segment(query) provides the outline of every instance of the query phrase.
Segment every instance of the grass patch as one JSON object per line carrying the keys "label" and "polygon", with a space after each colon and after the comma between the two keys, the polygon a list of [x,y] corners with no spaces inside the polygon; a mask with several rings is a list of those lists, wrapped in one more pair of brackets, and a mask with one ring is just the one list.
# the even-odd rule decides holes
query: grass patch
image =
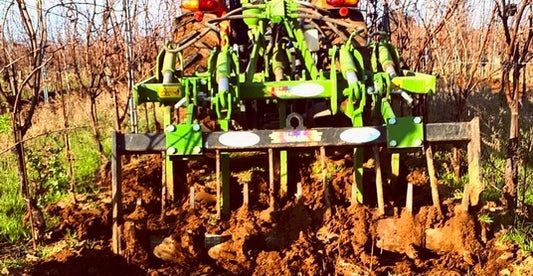
{"label": "grass patch", "polygon": [[[57,202],[68,197],[69,184],[68,165],[65,154],[63,137],[61,133],[37,138],[26,143],[28,174],[31,186],[32,194],[36,196],[39,206],[43,207]],[[23,219],[25,211],[25,205],[20,193],[18,173],[15,156],[11,151],[0,156],[0,183],[4,183],[0,187],[0,241],[16,242],[30,237],[28,228],[24,224]],[[87,129],[70,132],[71,151],[74,158],[74,167],[76,183],[75,189],[76,193],[88,193],[93,194],[99,191],[94,184],[94,176],[100,166],[101,162],[95,141]],[[47,228],[53,227],[58,223],[55,218],[46,216]],[[1,138],[10,133],[2,133]]]}
{"label": "grass patch", "polygon": [[74,156],[74,168],[76,175],[76,181],[79,185],[83,185],[92,180],[94,172],[97,170],[100,165],[99,153],[93,138],[91,134],[86,131],[75,131],[70,134],[72,152]]}
{"label": "grass patch", "polygon": [[49,245],[38,246],[37,250],[41,259],[45,260],[49,258],[58,253],[65,248],[69,246],[68,245],[66,241],[63,240],[56,243]]}
{"label": "grass patch", "polygon": [[533,252],[533,222],[528,222],[524,223],[519,223],[504,234],[501,238],[501,242],[511,242],[516,244],[525,252]]}
{"label": "grass patch", "polygon": [[3,114],[5,115],[0,115],[0,133],[2,134],[6,134],[10,133],[11,129],[10,119],[9,114]]}
{"label": "grass patch", "polygon": [[[32,121],[33,125],[28,132],[26,138],[37,136],[39,137],[25,142],[28,173],[32,195],[36,196],[40,208],[67,198],[70,180],[68,174],[68,162],[66,157],[63,133],[57,131],[64,127],[62,119],[50,119],[54,118],[62,118],[61,107],[57,104],[52,103],[47,105],[40,105],[36,111]],[[72,95],[68,100],[67,110],[71,126],[81,127],[71,131],[69,135],[75,178],[75,192],[79,194],[94,194],[99,192],[99,188],[95,184],[95,176],[102,163],[93,135],[88,125],[89,106],[85,98]],[[23,222],[25,204],[20,194],[19,181],[16,159],[14,153],[6,152],[0,156],[0,241],[14,242],[30,238],[29,231]],[[97,103],[99,112],[102,141],[105,155],[110,157],[111,149],[111,137],[107,127],[112,125],[112,103],[109,97],[100,97]],[[9,114],[0,114],[0,150],[10,147],[13,143],[10,118]],[[57,218],[45,215],[48,230],[58,224]],[[53,132],[53,134],[38,136],[47,132]]]}
{"label": "grass patch", "polygon": [[29,237],[28,229],[24,226],[23,221],[25,206],[20,191],[15,157],[10,153],[0,156],[0,183],[3,183],[0,186],[0,241],[7,241],[12,242]]}
{"label": "grass patch", "polygon": [[478,217],[478,221],[481,222],[486,223],[484,224],[490,225],[494,223],[494,221],[490,215],[485,213],[483,214],[479,214]]}

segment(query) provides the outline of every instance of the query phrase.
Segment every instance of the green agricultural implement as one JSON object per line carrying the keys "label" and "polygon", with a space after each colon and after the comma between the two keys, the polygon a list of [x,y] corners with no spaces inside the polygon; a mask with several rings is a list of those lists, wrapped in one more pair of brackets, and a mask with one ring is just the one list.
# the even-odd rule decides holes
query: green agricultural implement
{"label": "green agricultural implement", "polygon": [[[177,32],[193,23],[202,29],[180,31],[185,34],[167,43],[159,53],[153,76],[134,86],[135,103],[157,102],[164,106],[164,133],[113,134],[113,250],[120,252],[121,198],[120,155],[162,152],[165,158],[163,184],[168,198],[172,200],[176,185],[182,185],[175,176],[176,168],[189,159],[215,155],[217,192],[216,210],[218,219],[230,213],[230,152],[259,151],[268,152],[270,206],[274,208],[279,197],[286,197],[290,186],[289,177],[292,170],[287,157],[305,148],[317,148],[323,165],[327,149],[336,148],[349,149],[353,154],[354,171],[350,194],[351,204],[376,203],[378,212],[385,214],[383,190],[396,181],[400,172],[400,156],[407,152],[422,151],[426,156],[434,206],[440,206],[431,145],[439,143],[468,143],[469,183],[465,185],[463,208],[478,205],[481,186],[479,166],[479,123],[477,119],[462,123],[426,123],[424,113],[426,97],[436,91],[436,76],[400,69],[400,57],[387,32],[368,33],[361,13],[352,1],[332,1],[321,5],[293,0],[271,0],[223,4],[212,0],[183,1],[183,6],[193,11],[178,17],[175,26]],[[374,159],[376,197],[369,200],[363,190],[363,163],[369,156]],[[198,53],[189,49],[207,35],[216,36],[217,44],[195,69],[190,67]],[[412,187],[408,187],[407,208],[412,210]],[[325,200],[328,204],[328,179],[324,176]],[[206,113],[212,118],[210,125],[204,124]]]}

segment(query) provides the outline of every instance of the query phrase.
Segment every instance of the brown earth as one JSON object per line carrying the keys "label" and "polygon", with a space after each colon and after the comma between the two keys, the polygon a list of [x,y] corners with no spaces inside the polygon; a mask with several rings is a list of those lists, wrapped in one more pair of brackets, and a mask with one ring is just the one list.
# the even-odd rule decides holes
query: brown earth
{"label": "brown earth", "polygon": [[[121,256],[113,255],[110,248],[111,224],[110,211],[111,207],[109,171],[100,184],[103,192],[95,198],[79,198],[77,204],[58,203],[47,208],[47,214],[61,218],[61,224],[47,234],[47,243],[54,243],[70,234],[81,242],[75,246],[67,247],[44,260],[36,260],[30,268],[22,270],[8,270],[6,274],[59,275],[326,275],[499,275],[533,275],[532,269],[522,270],[513,264],[523,262],[522,268],[533,267],[533,258],[523,254],[514,246],[499,243],[496,237],[484,244],[480,238],[481,227],[473,215],[461,210],[453,201],[444,201],[442,215],[434,207],[422,206],[413,214],[403,211],[395,204],[389,207],[396,209],[388,216],[379,216],[373,208],[373,203],[350,207],[349,200],[353,172],[350,158],[327,162],[345,169],[331,173],[329,190],[331,209],[326,206],[321,176],[315,176],[308,156],[294,161],[298,170],[290,173],[297,177],[290,182],[302,184],[302,197],[288,196],[278,199],[275,209],[270,209],[265,156],[232,160],[232,170],[246,170],[256,166],[266,169],[254,172],[249,183],[250,205],[242,206],[241,185],[236,178],[232,179],[232,211],[229,217],[217,222],[215,214],[215,188],[213,174],[214,162],[210,158],[204,162],[191,161],[182,165],[181,178],[186,184],[178,188],[175,200],[164,202],[165,208],[162,213],[161,156],[154,155],[130,159],[123,168],[123,207],[124,211],[122,233],[123,252]],[[210,50],[219,43],[217,35],[210,33],[198,43],[186,50],[187,59],[183,61],[185,75],[204,70]],[[422,190],[428,190],[427,176],[423,171],[413,170],[405,179]],[[0,256],[10,255],[23,256],[24,252],[8,246],[0,246]],[[175,23],[194,25],[183,29],[200,31],[205,28],[193,20]],[[188,192],[191,187],[195,189],[195,208],[191,209]],[[178,42],[190,33],[175,31],[174,42]],[[220,244],[205,246],[206,237],[211,241],[220,238]],[[373,169],[372,159],[365,165],[365,176]],[[372,176],[365,178],[365,187],[374,185]],[[425,204],[430,197],[426,193],[424,201],[415,199],[415,204]],[[386,191],[387,198],[395,198],[394,192]]]}
{"label": "brown earth", "polygon": [[[70,249],[66,248],[46,260],[36,262],[28,272],[35,275],[189,275],[292,275],[297,274],[310,275],[345,274],[366,275],[462,275],[468,273],[479,275],[495,275],[501,272],[513,274],[517,272],[517,267],[512,265],[518,259],[532,261],[515,247],[498,243],[496,238],[483,245],[479,238],[480,227],[472,215],[459,209],[453,201],[445,201],[442,216],[433,207],[423,206],[413,215],[404,211],[397,215],[381,217],[369,206],[349,206],[344,195],[335,195],[337,189],[351,186],[347,171],[339,171],[331,181],[330,191],[332,206],[330,211],[326,209],[322,183],[316,181],[307,157],[296,160],[302,177],[303,189],[301,198],[290,197],[278,198],[275,209],[268,208],[268,190],[265,182],[269,172],[255,171],[249,185],[252,193],[249,206],[243,206],[236,200],[229,217],[217,222],[215,215],[212,159],[202,163],[192,160],[184,169],[189,185],[196,188],[196,209],[190,209],[188,193],[179,193],[173,202],[166,202],[165,215],[161,215],[160,156],[151,156],[133,160],[123,167],[123,189],[124,197],[123,256],[114,256],[110,250],[110,196],[108,190],[96,198],[80,200],[77,205],[54,205],[46,210],[62,218],[62,224],[50,234],[52,242],[68,231],[75,232],[82,245]],[[246,168],[251,162],[234,159],[231,168]],[[208,248],[204,245],[206,235],[211,242],[218,238],[220,243]],[[110,186],[108,180],[102,183],[102,188]],[[239,195],[238,189],[232,195],[237,199]],[[234,178],[233,187],[240,188]]]}

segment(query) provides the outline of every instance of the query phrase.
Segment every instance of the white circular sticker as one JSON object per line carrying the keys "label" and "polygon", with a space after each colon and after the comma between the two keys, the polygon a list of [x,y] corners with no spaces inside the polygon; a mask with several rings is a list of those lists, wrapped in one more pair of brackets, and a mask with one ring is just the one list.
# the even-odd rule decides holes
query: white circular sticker
{"label": "white circular sticker", "polygon": [[373,128],[367,127],[362,127],[358,128],[353,128],[343,131],[340,136],[340,139],[344,141],[349,143],[353,143],[357,144],[370,142],[375,140],[380,137],[380,132],[377,130]]}
{"label": "white circular sticker", "polygon": [[312,97],[320,95],[324,91],[324,87],[322,85],[314,83],[301,83],[303,84],[299,84],[292,87],[291,92],[294,95],[302,97]]}
{"label": "white circular sticker", "polygon": [[222,144],[231,147],[249,147],[258,144],[260,140],[260,138],[257,134],[250,132],[229,132],[223,134],[219,136],[218,141]]}

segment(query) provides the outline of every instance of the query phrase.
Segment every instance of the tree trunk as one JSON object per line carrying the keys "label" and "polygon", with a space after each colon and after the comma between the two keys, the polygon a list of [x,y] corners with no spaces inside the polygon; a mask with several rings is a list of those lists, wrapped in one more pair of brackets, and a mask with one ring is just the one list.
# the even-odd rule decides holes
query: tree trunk
{"label": "tree trunk", "polygon": [[148,133],[150,132],[149,119],[148,107],[147,103],[144,107],[145,124],[145,132]]}
{"label": "tree trunk", "polygon": [[[457,181],[460,181],[461,173],[461,160],[462,156],[460,150],[461,149],[456,146],[455,145],[452,149],[451,164],[454,172],[454,176]],[[465,100],[462,96],[464,91],[460,90],[458,92],[454,92],[456,93],[455,98],[455,120],[456,122],[460,122],[462,118],[463,108],[464,108]]]}
{"label": "tree trunk", "polygon": [[[114,117],[115,131],[120,132],[121,132],[121,124],[119,106],[119,100],[118,89],[116,88],[115,83],[110,73],[106,73],[105,79],[108,87],[108,89],[112,97],[115,119]],[[110,71],[107,66],[106,68],[106,72]]]}
{"label": "tree trunk", "polygon": [[115,129],[117,132],[121,132],[121,124],[119,108],[118,95],[118,89],[115,87],[110,88],[112,89],[113,100],[115,117]]}
{"label": "tree trunk", "polygon": [[93,131],[93,136],[98,148],[99,154],[101,158],[105,158],[105,156],[102,143],[101,142],[101,136],[99,128],[99,124],[97,115],[96,104],[96,99],[97,98],[92,95],[90,97],[90,108],[91,120],[91,124]]}
{"label": "tree trunk", "polygon": [[67,112],[65,97],[64,91],[63,90],[61,95],[62,101],[62,109],[64,125],[63,139],[65,144],[65,154],[68,164],[69,188],[69,192],[71,196],[74,203],[77,202],[74,189],[75,185],[75,181],[74,164],[74,160],[72,156],[69,138],[69,120]]}
{"label": "tree trunk", "polygon": [[61,89],[61,106],[63,118],[64,127],[63,138],[65,145],[65,156],[68,163],[69,188],[69,192],[74,203],[76,204],[77,200],[75,194],[75,182],[74,161],[71,150],[69,138],[69,129],[70,127],[69,122],[69,118],[67,110],[67,105],[66,96],[69,95],[71,90],[69,80],[67,74],[66,83],[67,91],[65,91],[64,83],[63,78],[63,68],[59,65],[57,78],[59,82]]}
{"label": "tree trunk", "polygon": [[509,139],[507,147],[507,151],[505,173],[505,182],[502,193],[501,199],[503,206],[507,208],[508,211],[514,212],[516,205],[516,201],[518,182],[518,173],[517,166],[518,162],[519,130],[519,124],[518,103],[514,103],[510,105],[511,114],[510,125],[510,132]]}
{"label": "tree trunk", "polygon": [[151,106],[152,112],[152,116],[154,123],[155,127],[155,131],[157,132],[161,132],[163,129],[157,118],[156,108],[155,103],[152,103]]}
{"label": "tree trunk", "polygon": [[452,149],[452,151],[451,164],[454,171],[454,175],[456,180],[459,181],[461,176],[461,159],[462,157],[461,152],[459,148],[454,146]]}
{"label": "tree trunk", "polygon": [[37,247],[37,243],[44,231],[38,231],[43,227],[36,227],[35,222],[38,221],[44,221],[41,210],[34,210],[34,207],[38,209],[38,208],[30,194],[28,177],[25,156],[25,150],[23,141],[23,137],[20,125],[20,113],[12,114],[12,124],[15,146],[15,152],[17,160],[17,165],[20,181],[20,189],[27,208],[27,213],[26,217],[28,218],[30,224],[33,247],[35,250]]}

